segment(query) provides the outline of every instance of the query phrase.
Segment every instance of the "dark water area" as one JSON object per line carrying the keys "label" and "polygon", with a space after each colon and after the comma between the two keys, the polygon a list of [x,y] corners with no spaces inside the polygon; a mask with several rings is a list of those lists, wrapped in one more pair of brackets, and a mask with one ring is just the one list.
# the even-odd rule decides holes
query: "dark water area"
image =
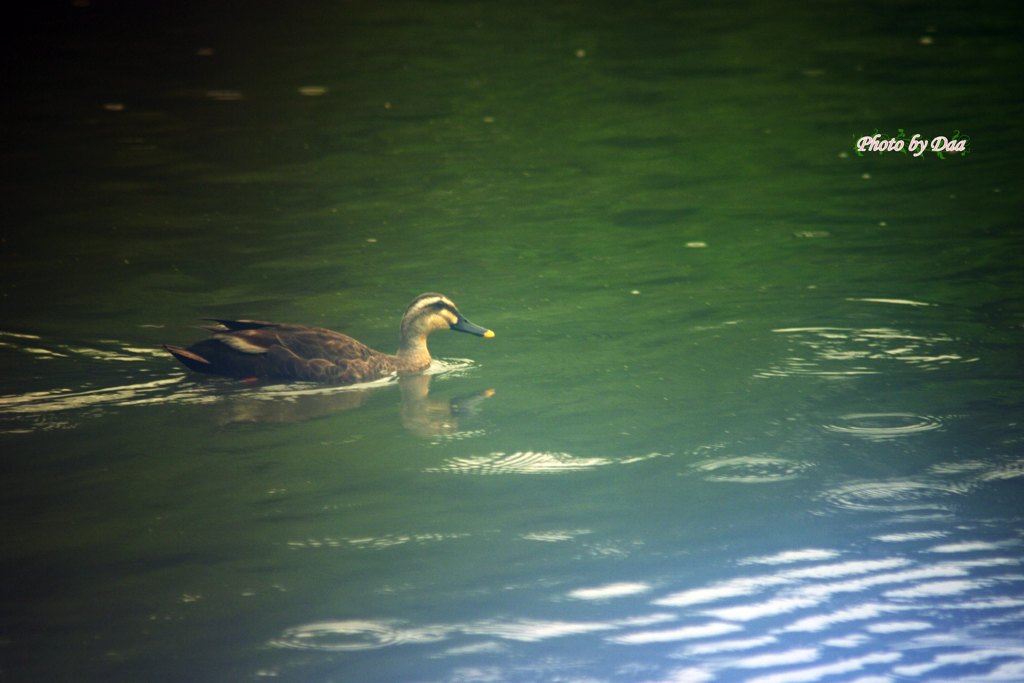
{"label": "dark water area", "polygon": [[[0,232],[0,383],[1,681],[757,681],[1024,681],[1024,268],[1021,10],[1014,3],[874,3],[549,3],[541,7],[473,2],[128,3],[40,3],[11,15],[3,135],[6,217]],[[200,318],[250,318],[331,327],[392,353],[405,304],[424,291],[442,291],[496,338],[435,333],[428,373],[347,387],[211,379],[186,372],[159,345],[196,342]],[[967,140],[961,152],[857,152],[856,140],[879,132],[881,140]]]}

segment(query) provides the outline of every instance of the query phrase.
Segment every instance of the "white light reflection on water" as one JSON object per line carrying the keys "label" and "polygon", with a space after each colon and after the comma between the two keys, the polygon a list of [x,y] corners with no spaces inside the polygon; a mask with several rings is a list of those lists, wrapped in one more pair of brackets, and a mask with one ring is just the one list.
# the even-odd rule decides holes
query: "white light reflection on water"
{"label": "white light reflection on water", "polygon": [[0,396],[0,429],[9,433],[30,432],[51,428],[54,423],[52,414],[69,415],[57,423],[64,428],[73,428],[84,419],[98,416],[117,409],[162,404],[223,404],[224,408],[215,416],[225,422],[255,421],[292,416],[297,412],[287,407],[301,400],[305,401],[301,406],[313,415],[335,409],[343,409],[360,391],[389,384],[392,380],[380,380],[374,383],[347,387],[327,387],[297,384],[249,386],[225,381],[190,381],[183,373],[153,380],[96,388],[62,388]]}
{"label": "white light reflection on water", "polygon": [[957,341],[950,336],[939,334],[927,336],[894,328],[791,327],[774,329],[774,333],[781,335],[789,342],[786,357],[755,373],[757,378],[805,377],[809,376],[842,378],[889,373],[902,368],[932,371],[951,364],[976,362],[979,358],[962,355],[957,347]]}
{"label": "white light reflection on water", "polygon": [[937,553],[960,553],[991,550],[998,550],[1004,548],[1021,545],[1021,541],[1017,539],[1009,539],[998,542],[978,541],[969,541],[938,545],[928,549],[928,552]]}
{"label": "white light reflection on water", "polygon": [[[733,577],[684,587],[658,595],[653,582],[621,581],[569,589],[533,606],[538,608],[568,596],[561,619],[539,619],[520,614],[459,623],[421,625],[374,619],[315,623],[288,630],[271,644],[280,647],[330,651],[389,648],[415,644],[428,648],[428,656],[460,664],[469,657],[501,681],[541,675],[504,664],[531,659],[531,647],[566,638],[574,651],[595,651],[585,643],[596,640],[618,650],[602,676],[579,662],[562,661],[563,670],[548,661],[544,676],[599,681],[639,680],[653,683],[678,680],[782,682],[832,680],[883,681],[905,676],[931,680],[1013,680],[1013,672],[1024,671],[1024,644],[989,637],[987,629],[1024,628],[1024,575],[1016,538],[972,538],[936,546],[937,533],[926,528],[898,534],[879,534],[871,548],[797,548],[734,560]],[[626,607],[634,616],[582,618],[588,607],[611,601],[619,609]],[[459,666],[448,680],[456,680],[470,669]],[[873,550],[891,552],[878,557],[868,555]],[[672,667],[676,660],[685,660],[686,667]],[[528,603],[519,607],[522,612],[532,611]]]}
{"label": "white light reflection on water", "polygon": [[721,599],[755,594],[763,588],[790,585],[808,579],[823,579],[865,573],[907,565],[908,561],[901,558],[890,558],[881,560],[854,561],[822,565],[815,565],[798,569],[781,571],[774,574],[735,578],[711,586],[688,590],[668,595],[655,601],[657,605],[681,607],[716,601]]}
{"label": "white light reflection on water", "polygon": [[841,660],[833,663],[802,669],[792,669],[782,673],[765,675],[747,679],[747,683],[807,683],[838,675],[859,672],[872,665],[891,663],[900,660],[900,655],[896,653],[880,653],[872,655]]}
{"label": "white light reflection on water", "polygon": [[740,625],[719,621],[668,629],[636,632],[609,638],[610,642],[621,644],[638,645],[656,643],[664,643],[707,638],[734,633],[743,630]]}
{"label": "white light reflection on water", "polygon": [[815,467],[809,462],[789,459],[768,455],[746,455],[718,457],[696,463],[692,467],[704,480],[712,482],[751,484],[761,484],[794,480]]}
{"label": "white light reflection on water", "polygon": [[549,639],[617,629],[615,623],[596,621],[592,622],[580,621],[555,621],[549,620],[519,619],[503,621],[487,621],[460,627],[458,630],[471,635],[495,636],[503,639],[524,642],[535,642]]}
{"label": "white light reflection on water", "polygon": [[419,544],[436,543],[465,538],[470,534],[460,533],[416,533],[414,534],[390,534],[373,537],[343,538],[326,537],[322,538],[312,538],[288,541],[286,545],[291,550],[327,548],[345,548],[378,550],[408,544]]}
{"label": "white light reflection on water", "polygon": [[447,637],[448,628],[440,626],[407,627],[400,622],[392,621],[358,620],[341,620],[314,623],[288,630],[278,639],[271,643],[275,646],[294,649],[304,649],[335,652],[365,650],[399,645],[440,641]]}
{"label": "white light reflection on water", "polygon": [[821,651],[817,648],[795,648],[787,651],[750,656],[737,659],[731,665],[736,668],[747,669],[759,669],[787,665],[808,663],[820,659]]}
{"label": "white light reflection on water", "polygon": [[739,564],[759,564],[772,565],[819,560],[828,560],[839,556],[838,551],[816,548],[809,548],[798,550],[781,552],[770,556],[757,557],[741,560]]}
{"label": "white light reflection on water", "polygon": [[915,478],[857,482],[836,487],[823,493],[819,496],[834,509],[851,511],[876,512],[952,511],[960,500],[974,488],[970,482],[959,482],[929,478]]}
{"label": "white light reflection on water", "polygon": [[[528,643],[632,627],[646,627],[676,619],[673,614],[655,613],[648,615],[612,621],[580,621],[529,619],[487,620],[464,624],[434,624],[418,626],[395,620],[360,619],[317,622],[285,630],[281,637],[272,641],[271,645],[284,648],[329,651],[348,651],[372,649],[445,640],[457,635],[490,637],[508,641]],[[477,644],[447,648],[446,653],[450,655],[453,650],[486,651],[496,649],[491,645]]]}
{"label": "white light reflection on water", "polygon": [[676,657],[709,655],[739,652],[746,650],[761,648],[778,642],[778,638],[772,634],[753,638],[730,640],[719,640],[708,643],[702,643],[691,645],[676,653]]}
{"label": "white light reflection on water", "polygon": [[773,599],[763,602],[706,610],[704,614],[720,619],[732,621],[744,622],[771,616],[776,616],[811,607],[817,604],[817,600],[809,597],[786,597]]}
{"label": "white light reflection on water", "polygon": [[[0,396],[0,411],[12,413],[45,413],[57,411],[81,409],[101,405],[131,406],[162,402],[169,399],[163,390],[168,387],[182,382],[182,377],[173,377],[145,382],[94,389],[77,390],[62,388],[46,391]],[[176,399],[180,401],[189,400],[196,402],[205,402],[216,400],[209,396],[204,396],[197,392],[187,392],[188,400],[179,394]]]}
{"label": "white light reflection on water", "polygon": [[650,591],[652,587],[648,584],[640,582],[622,582],[587,588],[581,588],[569,592],[568,597],[581,600],[606,600],[621,597],[642,594]]}
{"label": "white light reflection on water", "polygon": [[589,529],[574,529],[570,530],[553,530],[529,532],[520,534],[519,539],[549,543],[555,543],[569,541],[581,536],[594,533]]}
{"label": "white light reflection on water", "polygon": [[594,456],[579,456],[562,452],[536,451],[519,451],[511,453],[496,452],[485,455],[454,457],[447,460],[442,466],[426,468],[425,472],[436,473],[487,475],[528,474],[547,474],[587,470],[613,465],[627,465],[655,458],[668,457],[667,454],[653,453],[617,458]]}
{"label": "white light reflection on water", "polygon": [[845,299],[848,301],[857,301],[871,303],[880,303],[918,307],[932,307],[937,305],[935,304],[906,299],[884,298],[851,298],[853,297]]}
{"label": "white light reflection on water", "polygon": [[937,531],[926,531],[898,533],[883,534],[872,537],[876,540],[887,542],[897,543],[917,540],[943,538],[948,532],[935,530]]}

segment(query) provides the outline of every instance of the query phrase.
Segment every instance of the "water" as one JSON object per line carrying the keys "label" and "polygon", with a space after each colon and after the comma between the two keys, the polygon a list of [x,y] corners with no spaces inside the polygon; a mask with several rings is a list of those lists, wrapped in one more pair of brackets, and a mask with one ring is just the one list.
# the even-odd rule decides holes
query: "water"
{"label": "water", "polygon": [[[1020,61],[1020,10],[995,4],[956,9],[909,3],[877,9],[842,1],[799,10],[777,3],[700,6],[554,3],[528,12],[514,5],[404,2],[380,6],[92,5],[34,10],[14,43],[4,162],[18,174],[8,185],[3,233],[0,428],[4,467],[0,679],[15,681],[1000,681],[1024,679],[1022,340]],[[328,326],[392,351],[403,306],[421,291],[443,291],[496,339],[439,333],[430,339],[436,363],[428,377],[349,388],[224,382],[187,376],[158,346],[199,339],[198,317],[249,317]],[[856,155],[852,140],[874,131],[971,136],[970,155]]]}

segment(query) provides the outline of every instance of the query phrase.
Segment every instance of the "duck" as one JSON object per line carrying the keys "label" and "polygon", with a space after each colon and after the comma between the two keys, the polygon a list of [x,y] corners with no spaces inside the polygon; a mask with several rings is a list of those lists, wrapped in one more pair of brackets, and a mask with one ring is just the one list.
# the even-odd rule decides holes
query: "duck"
{"label": "duck", "polygon": [[368,382],[392,375],[408,375],[420,373],[428,368],[432,361],[427,345],[427,337],[435,331],[448,329],[490,339],[496,335],[493,331],[470,322],[449,298],[439,293],[430,292],[419,295],[410,302],[401,320],[399,348],[394,355],[375,350],[345,334],[324,328],[253,320],[205,319],[214,324],[204,326],[212,335],[187,347],[163,344],[163,348],[188,369],[201,373],[248,380],[279,379],[344,385]]}

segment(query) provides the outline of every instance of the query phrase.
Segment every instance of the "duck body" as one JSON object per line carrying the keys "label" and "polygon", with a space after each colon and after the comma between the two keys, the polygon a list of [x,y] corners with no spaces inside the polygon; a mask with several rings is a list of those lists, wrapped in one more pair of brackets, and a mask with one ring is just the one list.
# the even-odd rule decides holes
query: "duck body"
{"label": "duck body", "polygon": [[409,305],[402,319],[399,348],[394,355],[375,350],[347,335],[324,328],[251,320],[214,320],[206,328],[212,333],[210,337],[185,348],[168,344],[163,347],[189,369],[199,372],[243,379],[256,378],[273,378],[339,384],[351,384],[376,380],[394,374],[411,374],[421,372],[430,366],[431,359],[426,342],[427,336],[437,330],[450,329],[488,338],[494,337],[494,333],[467,320],[447,297],[433,292],[417,296]]}

